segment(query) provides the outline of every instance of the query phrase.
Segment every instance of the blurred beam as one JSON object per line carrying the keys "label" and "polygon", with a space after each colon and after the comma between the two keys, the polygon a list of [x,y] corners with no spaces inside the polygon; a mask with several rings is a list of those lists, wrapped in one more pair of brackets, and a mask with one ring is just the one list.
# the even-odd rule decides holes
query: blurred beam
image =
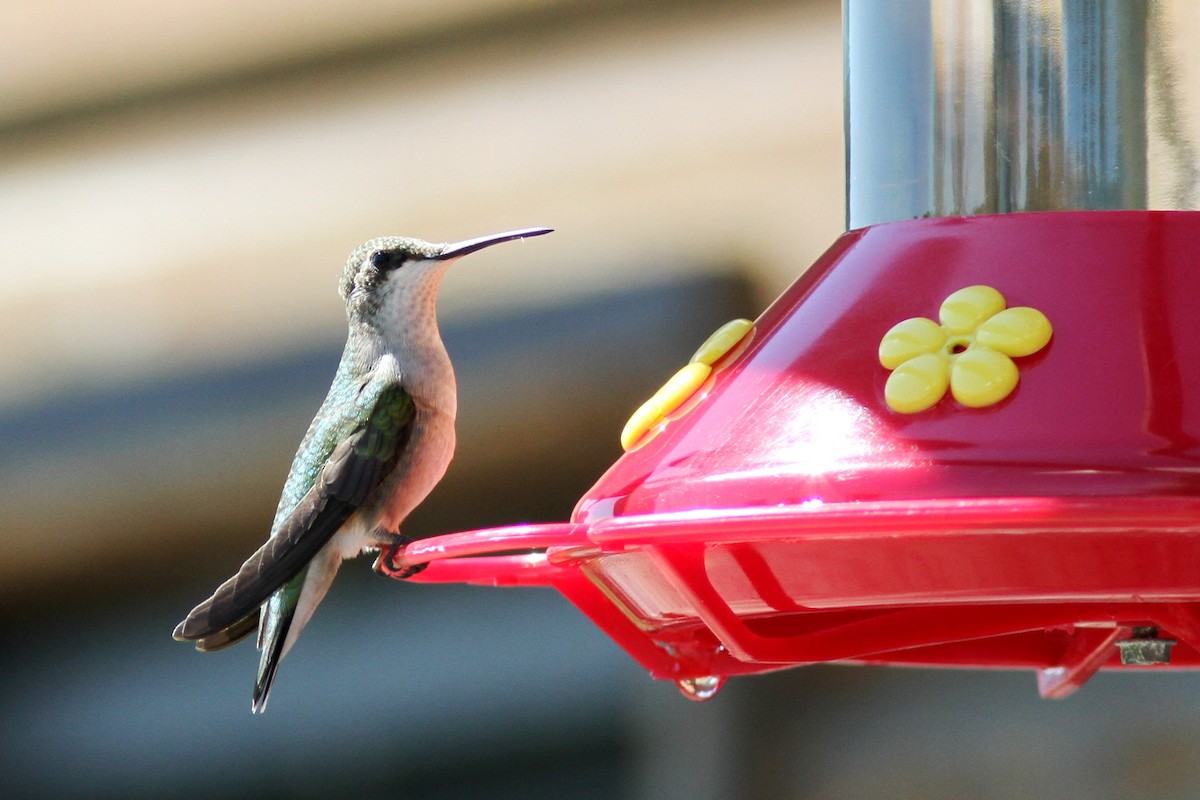
{"label": "blurred beam", "polygon": [[[166,4],[149,0],[61,0],[51,4],[36,0],[6,0],[0,38],[5,68],[0,73],[0,134],[77,122],[83,116],[124,111],[134,105],[278,80],[289,75],[329,73],[371,62],[400,60],[412,64],[422,51],[439,50],[461,54],[490,41],[515,36],[543,38],[579,24],[620,17],[635,18],[650,25],[685,13],[704,13],[723,4],[720,0],[659,0],[652,4],[631,0],[433,0],[349,0],[333,5],[316,0],[277,0],[244,4],[235,0],[199,0],[185,4]],[[786,0],[757,0],[739,5],[743,10],[797,2]]]}
{"label": "blurred beam", "polygon": [[186,3],[163,3],[152,0],[60,0],[51,4],[36,0],[6,0],[0,42],[6,65],[0,74],[0,128],[36,122],[156,92],[175,91],[240,76],[338,56],[361,48],[376,53],[388,40],[418,40],[450,28],[489,23],[563,4],[563,0],[406,0],[402,2],[351,0],[331,4],[315,0],[246,3],[235,0],[198,0]]}

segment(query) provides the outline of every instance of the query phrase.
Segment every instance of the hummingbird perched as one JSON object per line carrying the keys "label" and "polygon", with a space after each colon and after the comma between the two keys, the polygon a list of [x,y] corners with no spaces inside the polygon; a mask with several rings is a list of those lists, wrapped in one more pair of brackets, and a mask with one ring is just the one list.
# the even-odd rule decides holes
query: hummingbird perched
{"label": "hummingbird perched", "polygon": [[269,539],[209,598],[194,608],[173,632],[176,640],[193,641],[203,653],[238,642],[256,628],[261,655],[251,708],[263,712],[281,659],[290,649],[328,589],[342,560],[368,549],[398,548],[409,540],[398,532],[400,524],[441,479],[454,453],[457,400],[454,373],[436,323],[436,294],[448,266],[460,257],[497,243],[550,233],[550,228],[529,228],[447,244],[434,244],[411,238],[387,237],[368,241],[350,254],[338,290],[346,305],[350,332],[330,390],[296,452],[277,508]]}

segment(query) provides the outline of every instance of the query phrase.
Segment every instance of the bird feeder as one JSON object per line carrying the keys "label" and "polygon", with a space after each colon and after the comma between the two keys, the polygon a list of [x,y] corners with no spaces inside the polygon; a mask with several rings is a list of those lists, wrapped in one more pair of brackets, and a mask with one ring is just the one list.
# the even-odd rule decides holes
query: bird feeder
{"label": "bird feeder", "polygon": [[1184,96],[1173,48],[1200,15],[1187,4],[916,0],[870,4],[850,1],[845,8],[849,230],[756,320],[723,327],[633,416],[622,437],[627,451],[580,500],[568,522],[470,531],[420,540],[381,558],[376,568],[398,578],[427,563],[412,581],[554,586],[656,678],[671,679],[695,700],[711,697],[727,677],[820,662],[1034,669],[1043,696],[1064,697],[1099,669],[1154,670],[1200,667],[1200,220],[1196,159],[1197,95]]}

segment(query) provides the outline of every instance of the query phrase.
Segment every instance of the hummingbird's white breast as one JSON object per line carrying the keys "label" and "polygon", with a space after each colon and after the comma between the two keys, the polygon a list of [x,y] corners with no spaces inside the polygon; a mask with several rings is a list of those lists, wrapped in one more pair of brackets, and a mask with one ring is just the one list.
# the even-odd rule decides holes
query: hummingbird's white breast
{"label": "hummingbird's white breast", "polygon": [[403,520],[428,494],[444,475],[454,453],[457,404],[456,381],[452,365],[441,338],[436,317],[436,295],[447,266],[446,262],[424,261],[406,265],[392,276],[376,310],[374,324],[381,346],[375,370],[394,370],[415,403],[416,414],[408,440],[392,473],[381,487],[371,508],[365,510],[368,522],[389,533],[395,533]]}

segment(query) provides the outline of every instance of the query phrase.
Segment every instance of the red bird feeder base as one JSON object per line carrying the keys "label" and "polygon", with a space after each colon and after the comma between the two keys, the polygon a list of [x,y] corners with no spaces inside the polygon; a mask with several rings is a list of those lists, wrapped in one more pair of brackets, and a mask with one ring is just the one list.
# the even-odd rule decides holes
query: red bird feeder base
{"label": "red bird feeder base", "polygon": [[1200,662],[1200,213],[1120,211],[1035,213],[895,222],[847,233],[763,314],[741,343],[702,369],[683,397],[664,403],[627,451],[580,501],[570,522],[459,533],[417,541],[376,565],[390,576],[427,563],[414,581],[554,586],[657,678],[672,679],[695,700],[712,696],[726,677],[825,661],[935,666],[1033,668],[1043,697],[1065,697],[1100,669],[1193,668]]}

